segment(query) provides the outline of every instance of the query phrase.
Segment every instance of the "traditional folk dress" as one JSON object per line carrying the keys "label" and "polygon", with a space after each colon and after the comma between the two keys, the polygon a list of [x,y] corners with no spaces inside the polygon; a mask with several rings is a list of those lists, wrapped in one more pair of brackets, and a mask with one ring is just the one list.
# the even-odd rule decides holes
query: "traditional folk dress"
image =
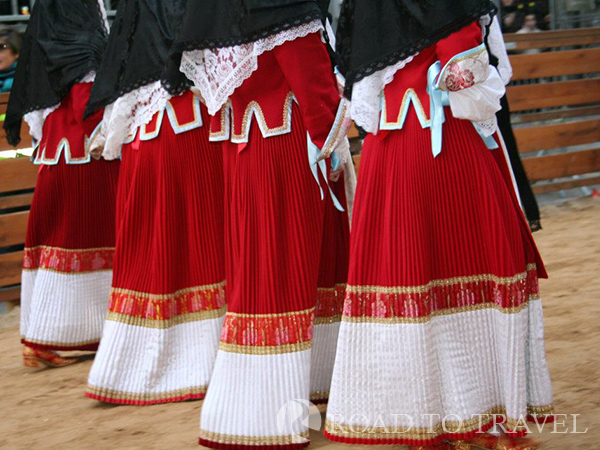
{"label": "traditional folk dress", "polygon": [[262,8],[251,6],[246,11],[235,11],[237,2],[216,1],[200,8],[190,3],[175,47],[182,52],[181,70],[200,90],[211,114],[215,114],[211,128],[211,141],[222,142],[226,171],[227,311],[214,370],[201,413],[199,444],[213,448],[295,448],[309,445],[307,426],[289,419],[277,420],[279,411],[295,401],[308,405],[309,398],[324,402],[328,395],[345,279],[344,254],[347,250],[348,225],[343,185],[329,183],[331,162],[323,158],[338,150],[340,164],[349,156],[345,133],[349,125],[346,102],[340,99],[330,59],[323,41],[322,13],[315,2],[302,2],[286,7],[275,1]]}
{"label": "traditional folk dress", "polygon": [[96,70],[106,41],[108,27],[102,2],[88,0],[66,7],[65,3],[54,0],[42,0],[35,5],[29,24],[5,123],[9,142],[18,144],[22,115],[29,125],[36,149],[32,161],[40,166],[28,224],[23,265],[21,307],[21,342],[37,351],[50,350],[95,350],[100,340],[111,280],[115,237],[115,201],[119,163],[93,159],[85,150],[88,137],[101,118],[100,113],[84,121],[83,116]]}
{"label": "traditional folk dress", "polygon": [[[484,1],[410,3],[424,15],[406,19],[407,11],[390,2],[357,1],[348,4],[340,20],[338,42],[347,65],[347,80],[352,90],[354,120],[369,132],[364,144],[354,210],[348,283],[324,434],[331,440],[345,443],[431,445],[446,439],[468,438],[502,420],[509,433],[524,435],[526,418],[545,420],[552,412],[552,390],[545,357],[542,310],[537,279],[547,275],[514,191],[506,176],[506,161],[489,133],[495,131],[495,115],[504,86],[495,69],[490,68],[480,25],[472,20],[494,9]],[[414,33],[414,46],[397,50],[401,62],[391,58],[377,67],[377,49],[385,40],[376,39],[388,19]],[[420,20],[429,27],[427,35],[409,25]],[[388,18],[377,16],[377,7],[387,4]],[[371,44],[374,51],[359,53]],[[365,64],[364,54],[374,62]],[[394,51],[390,45],[380,52]],[[410,39],[410,32],[400,34]]]}
{"label": "traditional folk dress", "polygon": [[[110,403],[143,405],[203,398],[213,369],[226,306],[224,252],[224,192],[222,151],[220,145],[209,143],[209,116],[200,98],[187,89],[180,95],[172,96],[161,86],[160,79],[174,34],[183,14],[183,1],[159,0],[141,2],[130,0],[121,3],[90,104],[90,111],[107,104],[103,126],[92,146],[103,144],[105,158],[122,157],[121,171],[117,194],[117,233],[113,280],[102,341],[90,373],[86,393],[88,397]],[[129,36],[130,48],[123,48],[124,36]]]}

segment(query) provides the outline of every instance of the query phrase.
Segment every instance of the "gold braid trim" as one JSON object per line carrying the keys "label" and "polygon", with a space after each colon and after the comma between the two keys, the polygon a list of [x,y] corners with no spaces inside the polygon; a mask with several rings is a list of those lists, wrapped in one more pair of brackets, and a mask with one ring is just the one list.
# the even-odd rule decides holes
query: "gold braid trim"
{"label": "gold braid trim", "polygon": [[183,397],[191,395],[197,396],[205,394],[207,390],[207,386],[199,386],[158,393],[136,393],[113,390],[101,388],[90,385],[88,385],[85,392],[96,397],[101,397],[114,400],[145,402],[150,402]]}
{"label": "gold braid trim", "polygon": [[269,355],[275,355],[287,353],[291,353],[309,350],[312,346],[312,341],[307,341],[294,344],[286,344],[278,346],[263,346],[243,345],[227,343],[221,341],[219,345],[219,350],[230,353],[234,353],[260,356]]}
{"label": "gold braid trim", "polygon": [[222,444],[235,445],[253,445],[257,446],[270,445],[286,445],[307,442],[309,438],[309,432],[307,431],[295,435],[273,436],[246,436],[221,434],[207,431],[200,428],[200,438],[209,441]]}
{"label": "gold braid trim", "polygon": [[412,294],[425,293],[436,287],[443,287],[469,283],[486,282],[493,282],[496,284],[511,284],[526,279],[528,272],[536,269],[536,264],[531,264],[527,266],[527,272],[519,274],[509,277],[501,277],[494,275],[488,274],[458,277],[433,280],[424,285],[416,286],[396,286],[392,287],[378,286],[356,286],[348,285],[345,290],[349,293],[355,293],[359,294],[366,293],[389,294],[389,295],[400,294]]}

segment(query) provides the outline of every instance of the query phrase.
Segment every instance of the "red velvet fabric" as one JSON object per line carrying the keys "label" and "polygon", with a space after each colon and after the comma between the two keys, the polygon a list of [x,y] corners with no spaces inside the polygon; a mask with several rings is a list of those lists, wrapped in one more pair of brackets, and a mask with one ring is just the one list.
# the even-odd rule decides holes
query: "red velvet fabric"
{"label": "red velvet fabric", "polygon": [[80,83],[73,86],[70,91],[63,99],[60,106],[46,118],[43,128],[43,136],[39,146],[38,157],[42,163],[55,161],[62,144],[66,138],[69,145],[69,152],[63,148],[61,158],[68,162],[81,163],[87,156],[85,152],[86,138],[90,136],[102,118],[103,110],[99,110],[84,121],[83,116],[92,87],[92,83]]}
{"label": "red velvet fabric", "polygon": [[[256,102],[261,110],[267,127],[271,130],[285,126],[287,111],[284,107],[287,96],[293,91],[299,106],[295,113],[301,115],[304,126],[309,133],[313,142],[320,148],[325,143],[335,119],[340,100],[335,79],[329,57],[318,32],[287,42],[270,51],[258,56],[258,69],[234,93],[231,98],[234,120],[232,133],[237,136],[242,134],[245,113],[252,102]],[[212,133],[222,130],[223,124],[219,113],[212,119],[211,128]],[[249,116],[251,128],[257,127],[256,118]]]}
{"label": "red velvet fabric", "polygon": [[[384,92],[386,103],[387,122],[395,122],[398,118],[401,106],[408,89],[414,89],[422,105],[426,118],[430,119],[430,101],[427,91],[427,72],[430,66],[439,60],[443,67],[451,58],[460,53],[480,45],[482,41],[482,31],[478,23],[474,22],[457,33],[420,52],[405,68],[396,73],[393,82],[386,86]],[[409,108],[414,110],[415,106],[411,104]],[[460,39],[455,38],[459,35]],[[410,114],[414,114],[413,110]]]}
{"label": "red velvet fabric", "polygon": [[478,22],[474,22],[459,31],[446,38],[441,40],[435,44],[435,48],[438,60],[441,62],[441,66],[444,67],[448,62],[451,59],[458,54],[476,47],[482,43],[482,30]]}
{"label": "red velvet fabric", "polygon": [[306,37],[288,42],[274,49],[273,54],[278,63],[298,101],[304,124],[313,141],[320,149],[325,143],[335,119],[340,100],[336,81],[328,54],[319,33],[314,33]]}

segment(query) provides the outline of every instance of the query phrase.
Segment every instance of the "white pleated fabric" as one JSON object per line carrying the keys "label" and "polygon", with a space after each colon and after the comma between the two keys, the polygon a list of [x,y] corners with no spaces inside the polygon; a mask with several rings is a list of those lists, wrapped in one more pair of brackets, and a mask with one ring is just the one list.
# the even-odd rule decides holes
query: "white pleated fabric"
{"label": "white pleated fabric", "polygon": [[329,396],[337,345],[340,322],[335,323],[314,325],[314,336],[311,360],[310,387],[310,401],[315,404],[325,403]]}
{"label": "white pleated fabric", "polygon": [[[215,366],[215,372],[221,376],[213,379],[202,410],[200,425],[200,442],[206,440],[227,445],[238,445],[242,443],[252,445],[284,445],[308,442],[307,427],[301,420],[290,420],[288,414],[294,399],[307,399],[309,394],[309,378],[311,350],[260,356],[229,352],[220,349]],[[229,411],[227,415],[222,414],[222,410]]]}
{"label": "white pleated fabric", "polygon": [[164,329],[132,325],[113,320],[109,317],[105,325],[103,337],[88,379],[87,397],[113,403],[140,405],[204,398],[216,356],[223,317],[181,323],[170,328],[166,333]]}
{"label": "white pleated fabric", "polygon": [[[551,411],[553,396],[547,364],[545,359],[542,305],[540,300],[531,300],[526,308],[516,313],[505,313],[493,308],[436,316],[424,323],[378,323],[342,321],[339,343],[327,416],[327,432],[336,436],[352,439],[386,438],[393,439],[418,439],[422,437],[392,431],[410,427],[413,434],[439,433],[442,419],[446,417],[452,422],[472,420],[477,415],[492,412],[507,416],[509,426],[519,419],[526,420],[528,415]],[[348,430],[349,425],[360,431],[362,427],[379,429],[386,426],[390,432],[387,436],[378,436],[363,432],[354,433]]]}
{"label": "white pleated fabric", "polygon": [[99,344],[105,319],[112,275],[110,270],[87,273],[61,273],[44,269],[22,271],[21,312],[21,337],[29,343],[54,347],[84,347]]}

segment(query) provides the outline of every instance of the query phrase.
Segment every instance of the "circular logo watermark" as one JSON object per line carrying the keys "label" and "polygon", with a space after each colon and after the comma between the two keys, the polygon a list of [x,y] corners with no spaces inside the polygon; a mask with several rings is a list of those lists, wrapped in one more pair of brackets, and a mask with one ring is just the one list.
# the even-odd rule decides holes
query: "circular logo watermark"
{"label": "circular logo watermark", "polygon": [[317,407],[309,401],[304,399],[293,399],[285,403],[280,409],[277,415],[277,425],[279,432],[283,435],[287,435],[292,437],[292,442],[297,443],[306,442],[306,430],[310,429],[318,431],[321,429],[322,423],[321,415]]}

